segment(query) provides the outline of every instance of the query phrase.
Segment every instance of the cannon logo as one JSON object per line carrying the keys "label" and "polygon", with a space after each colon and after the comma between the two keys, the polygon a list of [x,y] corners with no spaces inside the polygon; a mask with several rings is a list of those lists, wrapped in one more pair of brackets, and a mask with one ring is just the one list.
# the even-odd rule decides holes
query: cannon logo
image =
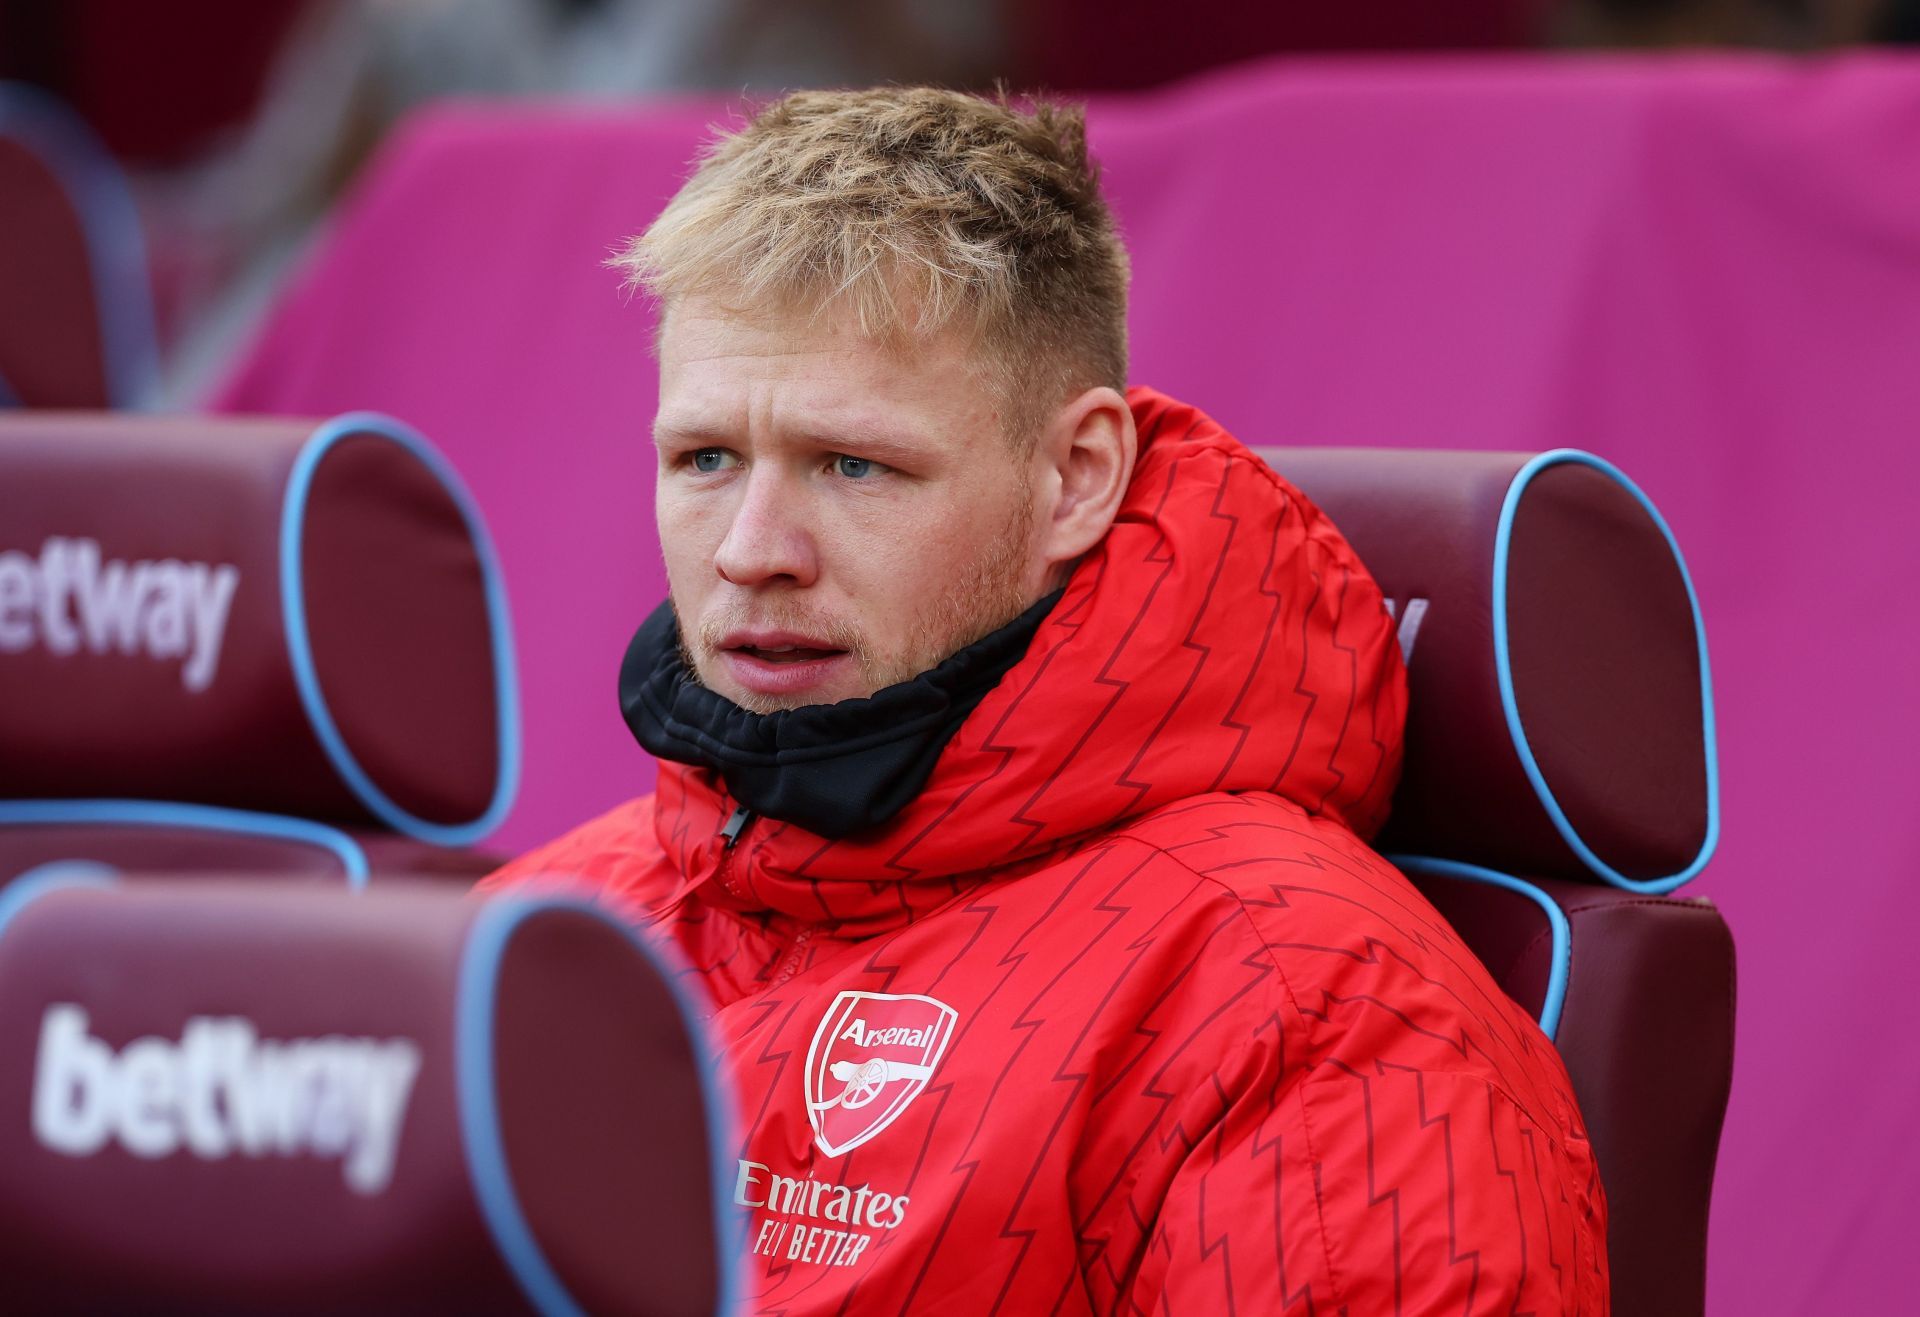
{"label": "cannon logo", "polygon": [[830,1157],[838,1157],[875,1137],[898,1117],[930,1081],[951,1038],[958,1015],[953,1008],[931,997],[846,991],[838,995],[816,1029],[809,1049],[805,1074],[805,1099],[817,1146]]}
{"label": "cannon logo", "polygon": [[49,1006],[43,1018],[32,1097],[32,1129],[43,1146],[68,1156],[88,1157],[115,1140],[136,1157],[162,1158],[183,1149],[202,1159],[306,1155],[340,1159],[347,1187],[360,1194],[379,1194],[390,1181],[409,1095],[421,1062],[420,1048],[410,1040],[336,1036],[280,1041],[259,1040],[252,1022],[240,1017],[192,1017],[178,1042],[154,1036],[135,1039],[116,1055],[106,1042],[91,1035],[85,1008],[63,1003]]}

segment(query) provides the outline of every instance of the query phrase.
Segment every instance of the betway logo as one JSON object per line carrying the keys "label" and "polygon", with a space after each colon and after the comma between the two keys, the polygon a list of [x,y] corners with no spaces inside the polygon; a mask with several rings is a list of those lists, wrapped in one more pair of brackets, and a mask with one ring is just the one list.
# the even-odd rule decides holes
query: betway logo
{"label": "betway logo", "polygon": [[0,553],[0,653],[20,652],[39,642],[55,655],[72,655],[84,646],[91,653],[143,654],[158,660],[182,659],[181,682],[188,691],[205,691],[214,677],[239,573],[238,567],[168,559],[156,561],[102,560],[100,545],[90,538],[50,537],[44,541],[37,559],[18,549]]}
{"label": "betway logo", "polygon": [[134,1040],[116,1055],[107,1043],[90,1035],[84,1007],[54,1003],[43,1017],[32,1096],[32,1127],[40,1143],[72,1157],[90,1156],[115,1139],[134,1156],[159,1159],[184,1149],[201,1159],[308,1155],[342,1159],[346,1184],[359,1194],[379,1194],[390,1182],[404,1114],[421,1060],[418,1046],[410,1040],[343,1037],[261,1042],[251,1021],[238,1017],[191,1017],[179,1042],[152,1036]]}

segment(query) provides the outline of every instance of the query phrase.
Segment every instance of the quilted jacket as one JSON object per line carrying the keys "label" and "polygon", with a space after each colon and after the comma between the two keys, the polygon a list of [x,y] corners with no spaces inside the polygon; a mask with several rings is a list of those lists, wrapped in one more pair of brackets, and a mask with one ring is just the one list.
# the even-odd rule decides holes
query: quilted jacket
{"label": "quilted jacket", "polygon": [[1428,1314],[1606,1312],[1605,1201],[1565,1069],[1551,1045],[1408,882],[1364,843],[1382,822],[1399,765],[1405,680],[1381,593],[1331,523],[1206,415],[1144,388],[1132,391],[1142,453],[1121,514],[1101,546],[1082,561],[1023,656],[951,737],[920,794],[886,823],[834,841],[767,817],[723,837],[737,806],[713,771],[663,762],[656,793],[618,808],[489,878],[494,887],[540,873],[581,875],[674,947],[702,998],[741,1109],[731,1194],[741,1218],[748,1306],[764,1312]]}

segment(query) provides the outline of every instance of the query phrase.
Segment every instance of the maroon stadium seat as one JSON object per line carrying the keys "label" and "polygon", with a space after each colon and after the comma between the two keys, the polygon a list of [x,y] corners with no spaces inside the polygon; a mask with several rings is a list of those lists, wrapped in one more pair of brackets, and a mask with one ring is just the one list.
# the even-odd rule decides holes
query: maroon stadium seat
{"label": "maroon stadium seat", "polygon": [[129,407],[149,402],[158,384],[152,297],[139,217],[119,169],[78,118],[43,93],[18,83],[0,82],[0,308],[0,407]]}
{"label": "maroon stadium seat", "polygon": [[729,1117],[696,1030],[672,983],[625,923],[588,900],[549,890],[480,901],[438,884],[389,884],[357,894],[267,881],[116,883],[70,871],[0,891],[0,1107],[19,1116],[0,1123],[0,1309],[9,1312],[348,1312],[702,1314],[726,1310],[737,1251],[718,1167]]}
{"label": "maroon stadium seat", "polygon": [[1398,615],[1410,686],[1406,765],[1382,847],[1413,876],[1515,999],[1537,1013],[1567,1061],[1609,1198],[1609,1251],[1614,1311],[1639,1317],[1698,1316],[1704,1309],[1706,1226],[1716,1153],[1731,1080],[1735,961],[1729,929],[1711,904],[1670,895],[1706,865],[1718,838],[1718,808],[1711,686],[1698,608],[1676,545],[1653,505],[1615,468],[1582,452],[1523,454],[1271,448],[1262,455],[1333,517],[1375,574]]}
{"label": "maroon stadium seat", "polygon": [[0,423],[0,690],[0,882],[52,861],[87,860],[127,872],[275,872],[327,882],[361,882],[371,870],[477,876],[496,861],[470,850],[506,813],[517,781],[519,731],[511,637],[499,575],[479,514],[444,461],[415,434],[390,419],[364,414],[318,422],[13,411]]}

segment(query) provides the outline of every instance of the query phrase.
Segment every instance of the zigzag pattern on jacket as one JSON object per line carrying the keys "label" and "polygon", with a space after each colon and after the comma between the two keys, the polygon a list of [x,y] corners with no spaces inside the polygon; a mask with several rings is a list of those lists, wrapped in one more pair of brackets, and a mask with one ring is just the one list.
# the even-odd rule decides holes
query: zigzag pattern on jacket
{"label": "zigzag pattern on jacket", "polygon": [[[664,763],[656,790],[508,867],[492,884],[544,874],[577,874],[675,948],[705,1000],[740,1102],[742,1171],[907,1199],[897,1228],[849,1228],[745,1197],[749,1292],[760,1311],[1384,1314],[1606,1312],[1605,1204],[1564,1066],[1420,894],[1363,843],[1380,826],[1399,767],[1405,680],[1380,592],[1337,532],[1307,500],[1200,412],[1136,388],[1142,454],[1123,511],[1103,546],[1082,562],[1028,653],[959,730],[919,798],[886,826],[835,842],[763,819],[729,852],[718,833],[733,806],[712,774]],[[810,1127],[804,1073],[817,1028],[842,992],[932,997],[958,1017],[933,1074],[879,1133],[832,1157]]]}

